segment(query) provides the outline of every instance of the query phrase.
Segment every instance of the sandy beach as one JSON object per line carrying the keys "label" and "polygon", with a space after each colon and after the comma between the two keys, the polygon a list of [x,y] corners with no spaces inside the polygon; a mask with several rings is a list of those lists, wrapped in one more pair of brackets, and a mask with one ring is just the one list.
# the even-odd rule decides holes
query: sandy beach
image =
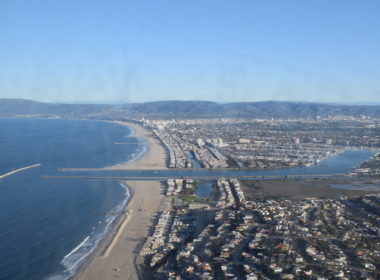
{"label": "sandy beach", "polygon": [[161,211],[167,209],[167,202],[164,198],[160,182],[150,181],[129,181],[125,183],[130,190],[132,197],[126,208],[126,213],[115,231],[101,244],[92,258],[77,274],[73,279],[78,279],[89,280],[100,279],[104,280],[111,279],[139,279],[138,274],[137,267],[141,259],[139,256],[140,249],[144,243],[153,219],[157,211]]}
{"label": "sandy beach", "polygon": [[[168,202],[162,192],[162,187],[160,182],[152,181],[128,181],[123,183],[130,189],[131,198],[125,209],[125,214],[119,219],[118,223],[101,244],[90,258],[80,269],[72,279],[90,280],[97,279],[107,280],[108,279],[139,279],[139,273],[137,267],[141,263],[142,259],[139,252],[145,241],[148,235],[148,231],[152,224],[152,220],[157,212],[166,210],[168,207]],[[126,125],[133,128],[135,132],[134,137],[142,137],[148,145],[148,151],[140,158],[135,161],[104,168],[110,170],[151,169],[166,169],[165,159],[166,153],[161,144],[152,134],[142,127],[133,123],[119,122],[115,122],[122,125]]]}
{"label": "sandy beach", "polygon": [[159,140],[154,137],[153,133],[147,130],[141,126],[133,123],[117,121],[115,123],[128,126],[134,129],[135,133],[132,137],[138,137],[143,138],[148,145],[148,151],[140,158],[136,160],[112,166],[106,168],[104,169],[115,170],[147,169],[167,169],[166,164],[166,159],[167,155],[165,150]]}

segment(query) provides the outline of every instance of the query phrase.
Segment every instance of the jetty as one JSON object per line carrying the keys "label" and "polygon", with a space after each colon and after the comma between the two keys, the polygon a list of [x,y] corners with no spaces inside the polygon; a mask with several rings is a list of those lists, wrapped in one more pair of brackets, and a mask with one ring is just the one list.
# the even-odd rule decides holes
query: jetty
{"label": "jetty", "polygon": [[113,144],[118,145],[139,145],[144,143],[134,142],[116,142]]}
{"label": "jetty", "polygon": [[65,176],[57,175],[42,175],[41,178],[48,179],[77,179],[89,181],[127,181],[131,180],[134,181],[138,180],[149,181],[165,181],[169,179],[182,179],[186,180],[190,179],[199,180],[216,180],[221,177],[236,178],[240,180],[279,179],[312,179],[335,178],[342,178],[353,177],[349,174],[338,173],[340,174],[313,174],[299,175],[295,174],[287,175],[266,175],[262,176],[258,175],[233,175],[229,176],[226,174],[223,176],[218,175],[200,176],[183,176],[179,175],[163,176],[97,176],[69,175]]}
{"label": "jetty", "polygon": [[0,179],[2,179],[8,176],[10,176],[19,172],[29,169],[41,166],[43,164],[39,163],[37,164],[36,164],[20,168],[4,174],[2,175],[0,175]]}

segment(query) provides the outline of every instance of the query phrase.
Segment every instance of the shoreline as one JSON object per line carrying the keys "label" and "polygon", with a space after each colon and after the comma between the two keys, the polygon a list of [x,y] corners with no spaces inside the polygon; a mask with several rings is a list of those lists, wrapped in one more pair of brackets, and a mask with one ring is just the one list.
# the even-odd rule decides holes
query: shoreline
{"label": "shoreline", "polygon": [[70,279],[71,280],[113,279],[117,278],[126,279],[140,279],[138,265],[142,263],[138,259],[140,251],[148,235],[148,232],[151,227],[151,221],[157,212],[167,208],[165,198],[162,192],[162,186],[160,182],[142,181],[129,181],[125,183],[130,191],[131,198],[124,209],[125,213],[112,227],[111,231],[106,236],[92,254]]}
{"label": "shoreline", "polygon": [[[69,280],[81,279],[78,277],[80,277],[95,258],[100,255],[103,255],[108,248],[125,221],[128,217],[128,213],[124,212],[124,213],[116,218],[110,225],[110,229],[100,241],[94,250],[87,256],[85,260],[77,269],[72,276],[67,279]],[[125,211],[133,197],[134,193],[133,189],[125,183],[123,181],[124,188],[128,189],[129,196],[126,202],[125,207],[124,205],[121,211]]]}
{"label": "shoreline", "polygon": [[132,134],[128,137],[133,137],[142,138],[144,141],[143,145],[145,145],[147,150],[143,153],[137,158],[130,161],[107,167],[101,169],[105,170],[147,170],[151,169],[158,170],[164,170],[168,169],[166,165],[166,161],[168,156],[166,150],[156,137],[149,131],[140,125],[134,123],[122,121],[114,121],[111,123],[127,126],[132,128]]}
{"label": "shoreline", "polygon": [[[139,258],[140,250],[144,244],[149,230],[152,226],[151,222],[157,212],[167,209],[167,201],[162,192],[162,184],[158,181],[130,181],[122,183],[128,188],[130,196],[123,210],[124,214],[117,218],[111,226],[110,230],[94,251],[69,279],[72,280],[112,279],[116,278],[129,279],[140,279],[139,274],[138,263],[141,264],[143,258]],[[126,125],[132,128],[135,134],[130,136],[144,138],[148,150],[135,160],[113,166],[102,168],[106,170],[155,169],[167,169],[166,164],[166,153],[163,147],[156,138],[152,137],[148,131],[139,125],[126,122],[113,122],[122,125]]]}
{"label": "shoreline", "polygon": [[[87,259],[77,270],[70,280],[79,279],[112,279],[116,278],[127,279],[140,279],[138,266],[141,262],[140,251],[148,235],[148,231],[151,226],[151,221],[159,209],[163,210],[168,208],[162,205],[166,203],[161,191],[162,187],[160,181],[124,181],[123,183],[129,190],[130,196],[124,209],[125,213],[116,219],[111,226],[109,231],[94,251],[89,255]],[[121,125],[127,125],[133,129],[134,135],[129,136],[144,138],[148,150],[135,160],[103,168],[103,170],[128,170],[167,169],[165,162],[166,153],[162,144],[145,129],[139,125],[126,122],[112,122]]]}

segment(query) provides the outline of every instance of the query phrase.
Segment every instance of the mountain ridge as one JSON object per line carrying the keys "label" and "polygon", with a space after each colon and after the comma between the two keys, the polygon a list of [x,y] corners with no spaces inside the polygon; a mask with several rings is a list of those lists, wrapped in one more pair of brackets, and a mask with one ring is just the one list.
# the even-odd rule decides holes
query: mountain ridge
{"label": "mountain ridge", "polygon": [[319,116],[333,116],[344,115],[357,117],[363,115],[374,117],[380,117],[380,105],[353,105],[288,101],[275,101],[241,102],[221,103],[210,101],[180,101],[176,100],[166,101],[156,101],[141,103],[109,104],[95,104],[49,103],[25,99],[2,98],[0,101],[0,117],[50,117],[73,118],[110,119],[127,119],[144,117],[168,119],[175,118],[225,118],[229,117],[252,118],[315,118]]}

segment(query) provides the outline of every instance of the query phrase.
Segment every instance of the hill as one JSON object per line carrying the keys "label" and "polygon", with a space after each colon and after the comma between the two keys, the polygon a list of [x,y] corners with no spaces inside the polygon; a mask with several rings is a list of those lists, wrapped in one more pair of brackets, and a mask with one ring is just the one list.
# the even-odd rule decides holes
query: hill
{"label": "hill", "polygon": [[117,105],[101,104],[67,104],[47,103],[21,99],[0,99],[0,117],[4,118],[11,117],[47,117],[106,119],[127,119],[144,117],[168,119],[175,118],[225,118],[230,117],[253,118],[315,118],[318,116],[337,116],[341,115],[357,117],[363,115],[374,117],[380,117],[380,105],[339,105],[316,103],[286,102],[273,101],[259,102],[250,102],[220,103],[205,101],[162,101],[142,103],[134,103]]}

